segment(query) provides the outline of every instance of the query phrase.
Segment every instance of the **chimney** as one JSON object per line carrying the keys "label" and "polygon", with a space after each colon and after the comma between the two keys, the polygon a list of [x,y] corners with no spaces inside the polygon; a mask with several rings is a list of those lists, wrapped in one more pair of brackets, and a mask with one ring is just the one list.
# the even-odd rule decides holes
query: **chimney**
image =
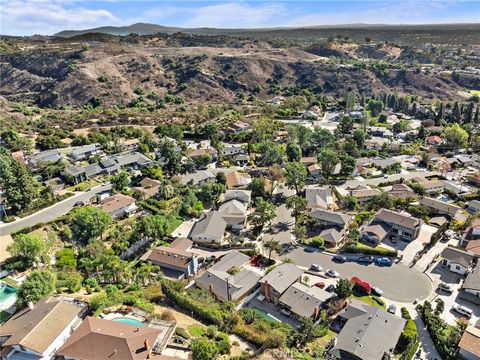
{"label": "chimney", "polygon": [[145,339],[144,344],[145,349],[148,351],[146,358],[147,359],[151,359],[152,355],[152,350],[150,346],[149,347],[149,343],[148,339]]}
{"label": "chimney", "polygon": [[264,295],[266,300],[270,302],[271,302],[270,286],[269,285],[267,280],[265,280],[262,284],[262,291]]}
{"label": "chimney", "polygon": [[318,305],[314,310],[314,316],[315,320],[319,318],[320,312],[320,308]]}
{"label": "chimney", "polygon": [[148,339],[145,339],[144,341],[144,345],[145,349],[149,350],[149,344]]}
{"label": "chimney", "polygon": [[29,301],[28,303],[28,307],[31,311],[32,310],[34,309],[34,305],[32,301]]}

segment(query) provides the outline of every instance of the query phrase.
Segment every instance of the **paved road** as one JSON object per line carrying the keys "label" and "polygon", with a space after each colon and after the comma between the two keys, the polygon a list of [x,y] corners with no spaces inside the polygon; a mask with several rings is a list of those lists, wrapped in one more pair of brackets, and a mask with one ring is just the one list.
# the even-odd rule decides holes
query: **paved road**
{"label": "paved road", "polygon": [[441,173],[434,171],[427,171],[423,172],[414,172],[406,174],[397,174],[389,175],[387,179],[382,177],[362,180],[348,180],[343,184],[339,186],[343,188],[352,187],[360,184],[367,185],[378,185],[382,183],[393,181],[397,181],[401,178],[406,179],[404,180],[409,180],[416,177],[423,178],[431,176],[439,176]]}
{"label": "paved road", "polygon": [[101,185],[91,189],[90,191],[78,193],[71,197],[46,208],[24,218],[19,219],[13,222],[0,225],[0,234],[3,235],[10,234],[26,227],[30,227],[40,223],[46,223],[54,220],[59,217],[68,213],[73,208],[75,203],[79,201],[87,202],[89,200],[94,196],[102,192],[110,190],[112,185],[107,184],[105,185]]}
{"label": "paved road", "polygon": [[395,264],[390,267],[379,267],[373,264],[367,265],[362,265],[352,262],[342,263],[334,263],[331,256],[317,251],[307,253],[303,247],[297,247],[291,252],[281,256],[281,258],[288,258],[292,259],[294,263],[300,266],[308,267],[312,264],[317,264],[323,267],[324,270],[333,269],[339,272],[341,277],[349,278],[356,276],[372,284],[377,286],[384,291],[385,298],[396,301],[403,302],[413,302],[416,298],[421,300],[427,298],[432,291],[432,286],[431,282],[426,275],[413,268],[400,264]]}

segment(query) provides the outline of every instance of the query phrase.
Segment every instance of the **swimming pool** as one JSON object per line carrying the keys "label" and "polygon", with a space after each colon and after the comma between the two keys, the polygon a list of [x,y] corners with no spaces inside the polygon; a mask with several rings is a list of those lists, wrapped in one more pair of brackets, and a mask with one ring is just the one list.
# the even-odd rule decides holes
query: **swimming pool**
{"label": "swimming pool", "polygon": [[447,203],[448,202],[450,202],[450,198],[446,196],[441,196],[437,198],[439,201]]}
{"label": "swimming pool", "polygon": [[130,318],[124,317],[120,317],[118,318],[114,318],[112,321],[118,322],[125,323],[132,325],[144,327],[145,325],[145,324],[138,320]]}
{"label": "swimming pool", "polygon": [[257,309],[260,314],[267,319],[272,321],[279,322],[279,320],[275,318],[265,311],[263,310]]}
{"label": "swimming pool", "polygon": [[13,287],[2,282],[0,282],[0,304],[6,303],[8,299],[9,299],[16,296],[17,290],[17,289]]}

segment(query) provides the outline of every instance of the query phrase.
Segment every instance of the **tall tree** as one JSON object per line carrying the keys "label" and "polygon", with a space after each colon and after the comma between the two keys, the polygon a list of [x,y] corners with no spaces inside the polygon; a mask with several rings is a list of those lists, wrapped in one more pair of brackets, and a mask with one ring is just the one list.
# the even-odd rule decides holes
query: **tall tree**
{"label": "tall tree", "polygon": [[285,182],[286,186],[290,188],[295,190],[297,195],[303,190],[307,176],[307,172],[306,167],[302,164],[298,162],[290,162],[286,164],[285,171]]}
{"label": "tall tree", "polygon": [[295,144],[296,143],[290,142],[289,142],[286,147],[286,153],[288,161],[292,162],[295,161],[300,161],[302,154],[300,147]]}
{"label": "tall tree", "polygon": [[89,206],[76,209],[73,213],[70,227],[72,231],[73,239],[82,243],[87,243],[103,233],[110,223],[111,219],[110,215],[94,207]]}
{"label": "tall tree", "polygon": [[127,172],[126,171],[122,171],[119,173],[111,177],[110,181],[112,185],[112,189],[116,192],[121,192],[126,189],[129,183],[129,177]]}
{"label": "tall tree", "polygon": [[35,270],[29,274],[25,280],[21,285],[17,293],[17,299],[16,304],[18,308],[23,308],[30,302],[36,303],[41,299],[49,296],[54,292],[55,288],[55,277],[53,273],[47,270]]}
{"label": "tall tree", "polygon": [[269,253],[268,258],[270,261],[272,252],[280,253],[278,252],[280,252],[282,248],[278,240],[270,239],[263,244],[264,248],[268,250]]}
{"label": "tall tree", "polygon": [[456,150],[462,148],[466,146],[468,141],[468,134],[458,123],[454,123],[444,129],[442,136],[447,142],[448,146]]}
{"label": "tall tree", "polygon": [[27,209],[37,197],[37,191],[34,180],[25,166],[14,159],[12,157],[7,149],[0,147],[0,186],[2,189],[8,205],[14,214],[21,210]]}
{"label": "tall tree", "polygon": [[13,241],[7,248],[11,255],[20,257],[25,260],[27,266],[31,266],[37,257],[41,255],[45,248],[45,242],[41,237],[37,235],[20,234],[15,237]]}
{"label": "tall tree", "polygon": [[274,204],[271,202],[262,198],[258,197],[255,201],[256,205],[255,206],[255,212],[254,210],[252,221],[255,226],[263,227],[266,223],[271,221],[275,217],[276,213]]}
{"label": "tall tree", "polygon": [[319,162],[321,174],[324,179],[328,181],[328,179],[333,175],[336,166],[340,161],[335,151],[328,149],[323,149],[318,155]]}
{"label": "tall tree", "polygon": [[340,156],[341,169],[340,172],[341,175],[348,176],[352,174],[355,169],[356,165],[356,159],[353,157],[348,155],[347,155]]}

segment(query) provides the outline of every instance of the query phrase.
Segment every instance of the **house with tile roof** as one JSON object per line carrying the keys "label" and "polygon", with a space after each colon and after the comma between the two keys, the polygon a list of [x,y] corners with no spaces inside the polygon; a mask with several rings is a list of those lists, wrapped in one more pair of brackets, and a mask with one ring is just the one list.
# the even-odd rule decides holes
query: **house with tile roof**
{"label": "house with tile roof", "polygon": [[52,298],[46,298],[41,300],[37,304],[32,304],[16,313],[1,325],[1,343],[2,351],[7,353],[6,357],[13,360],[28,359],[46,360],[51,359],[57,349],[61,347],[69,337],[74,329],[80,325],[81,319],[84,315],[86,307],[82,305],[78,305],[64,300]]}
{"label": "house with tile roof", "polygon": [[246,173],[242,173],[237,171],[232,171],[225,174],[226,178],[226,183],[227,189],[234,189],[245,188],[250,184],[252,180],[250,175]]}

